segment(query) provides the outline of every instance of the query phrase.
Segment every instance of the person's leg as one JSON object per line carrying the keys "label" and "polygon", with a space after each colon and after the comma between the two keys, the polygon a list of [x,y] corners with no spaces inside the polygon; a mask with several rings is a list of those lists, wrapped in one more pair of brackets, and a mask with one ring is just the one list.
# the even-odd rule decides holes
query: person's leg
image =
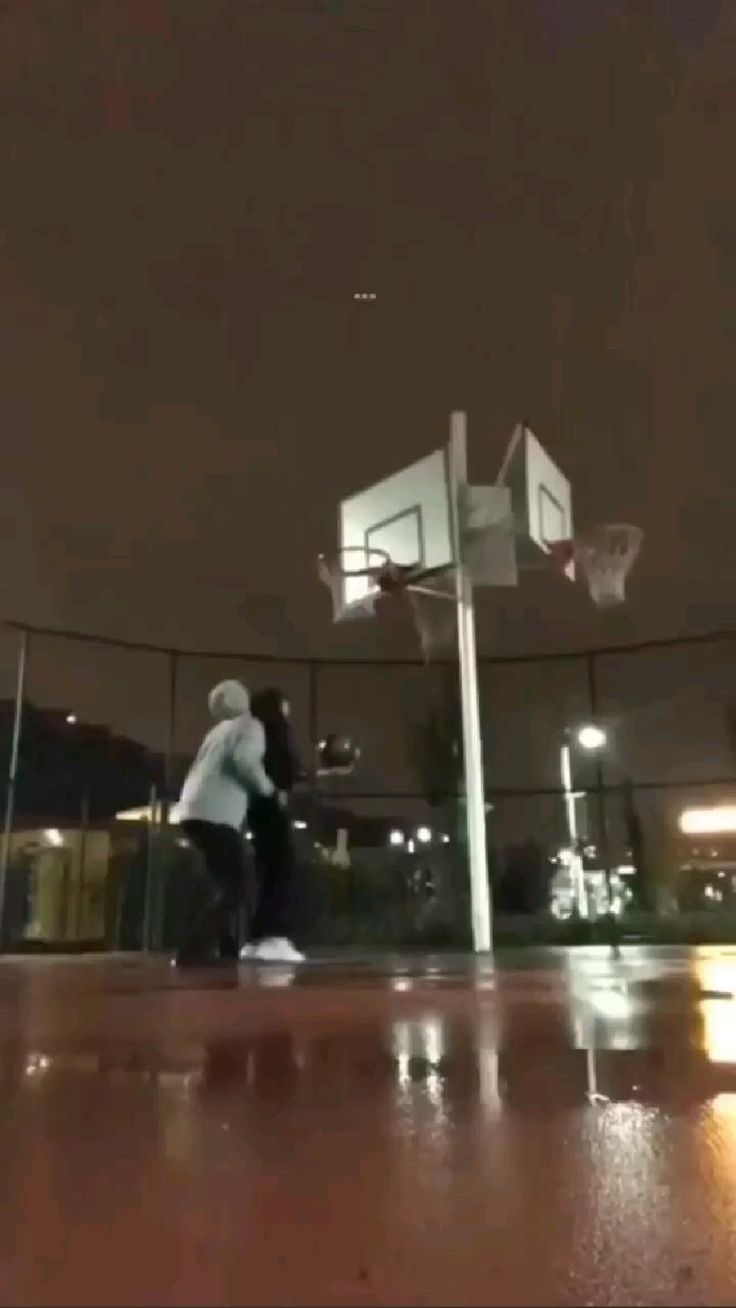
{"label": "person's leg", "polygon": [[220,894],[218,933],[218,944],[220,957],[234,960],[238,958],[241,917],[245,918],[246,935],[254,910],[254,869],[243,839],[239,832],[227,826],[218,826],[210,873],[217,884]]}
{"label": "person's leg", "polygon": [[282,954],[285,960],[298,961],[299,956],[291,944],[295,925],[295,899],[297,866],[288,813],[274,807],[269,819],[256,823],[253,828],[254,844],[260,891],[246,955],[252,957],[273,953],[275,962]]}
{"label": "person's leg", "polygon": [[238,945],[235,925],[241,906],[246,898],[246,881],[249,870],[243,839],[236,830],[227,826],[197,821],[188,821],[181,825],[187,837],[202,855],[211,893],[209,903],[199,913],[192,924],[178,953],[179,962],[213,961],[218,957],[237,959]]}
{"label": "person's leg", "polygon": [[261,938],[262,932],[261,922],[263,902],[267,884],[272,874],[272,866],[270,830],[276,806],[273,800],[256,796],[252,798],[249,806],[248,817],[252,846],[253,864],[252,889],[253,901],[248,923],[249,929],[246,938],[251,946]]}
{"label": "person's leg", "polygon": [[212,873],[213,860],[216,863],[216,855],[213,851],[217,841],[215,824],[191,819],[182,824],[182,829],[188,840],[201,856],[203,870],[205,874],[204,903],[201,898],[201,889],[194,912],[190,906],[188,924],[176,955],[176,962],[182,964],[193,964],[215,961],[217,954],[217,941],[221,894],[218,880]]}
{"label": "person's leg", "polygon": [[264,875],[261,896],[254,922],[253,936],[260,939],[278,937],[291,938],[294,928],[295,859],[291,839],[281,831],[270,832],[265,842],[267,848],[264,860]]}

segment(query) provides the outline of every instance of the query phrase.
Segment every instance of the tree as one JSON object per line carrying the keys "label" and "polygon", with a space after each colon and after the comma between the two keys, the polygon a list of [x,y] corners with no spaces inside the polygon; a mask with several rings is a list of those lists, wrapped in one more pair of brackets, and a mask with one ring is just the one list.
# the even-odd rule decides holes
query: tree
{"label": "tree", "polygon": [[549,907],[550,887],[553,873],[552,866],[544,848],[535,838],[529,838],[521,843],[510,846],[506,851],[503,869],[498,886],[496,902],[500,912],[531,914],[542,913]]}
{"label": "tree", "polygon": [[635,790],[631,779],[627,778],[623,788],[624,817],[632,859],[636,872],[636,897],[639,905],[659,915],[672,910],[679,866],[679,841],[670,810],[658,795],[650,795],[646,801],[644,817],[635,799]]}
{"label": "tree", "polygon": [[410,719],[407,728],[410,755],[417,775],[422,793],[431,808],[448,808],[457,811],[457,800],[462,787],[462,724],[457,668],[451,664],[429,670],[432,679],[427,700],[419,715]]}
{"label": "tree", "polygon": [[422,794],[431,810],[437,813],[436,824],[453,835],[451,845],[435,846],[431,860],[436,892],[436,915],[453,940],[465,939],[469,920],[469,885],[464,847],[465,837],[463,814],[462,722],[457,665],[447,664],[427,669],[426,697],[407,722],[407,736],[410,755]]}

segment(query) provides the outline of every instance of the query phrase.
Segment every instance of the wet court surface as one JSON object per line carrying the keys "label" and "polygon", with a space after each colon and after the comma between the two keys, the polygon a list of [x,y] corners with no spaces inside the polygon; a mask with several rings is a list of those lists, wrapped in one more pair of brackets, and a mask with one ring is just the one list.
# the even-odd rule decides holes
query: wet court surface
{"label": "wet court surface", "polygon": [[159,960],[3,960],[0,964],[1,1149],[3,1220],[0,1229],[0,1303],[137,1305],[736,1304],[736,951],[624,949],[618,958],[602,949],[509,953],[492,966],[461,957],[331,957],[293,972],[277,967],[181,975]]}

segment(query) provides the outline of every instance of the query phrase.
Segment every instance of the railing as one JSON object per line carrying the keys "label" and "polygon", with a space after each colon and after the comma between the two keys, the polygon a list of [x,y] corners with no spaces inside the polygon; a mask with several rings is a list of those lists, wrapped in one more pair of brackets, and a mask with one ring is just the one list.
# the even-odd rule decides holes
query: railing
{"label": "railing", "polygon": [[[238,676],[248,687],[278,685],[290,700],[295,730],[306,759],[329,730],[351,735],[361,747],[361,763],[351,776],[322,782],[295,800],[296,833],[304,860],[305,932],[311,939],[402,943],[466,939],[467,917],[454,669],[450,664],[255,658],[232,653],[199,653],[8,624],[0,632],[0,681],[5,788],[0,900],[4,948],[84,947],[167,948],[179,933],[196,865],[166,814],[206,725],[206,692],[222,677]],[[595,757],[573,749],[573,777],[588,865],[602,873],[636,867],[617,881],[646,907],[684,904],[723,920],[736,903],[726,836],[686,844],[677,827],[684,807],[736,801],[736,630],[567,654],[480,660],[480,683],[491,857],[497,908],[514,913],[543,912],[549,906],[551,858],[568,843],[560,777],[560,749],[570,729],[591,718],[607,729],[607,748]],[[680,869],[689,862],[701,868],[689,878]]]}

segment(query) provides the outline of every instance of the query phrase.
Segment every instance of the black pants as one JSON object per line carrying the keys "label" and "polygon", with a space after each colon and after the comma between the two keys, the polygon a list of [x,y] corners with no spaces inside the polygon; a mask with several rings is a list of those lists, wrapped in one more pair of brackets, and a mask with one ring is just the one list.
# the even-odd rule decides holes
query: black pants
{"label": "black pants", "polygon": [[249,918],[252,914],[255,899],[252,868],[241,834],[232,827],[198,820],[187,820],[181,824],[186,837],[202,855],[212,894],[207,905],[193,917],[180,950],[182,954],[218,954],[228,957],[238,956],[238,920],[243,908]]}
{"label": "black pants", "polygon": [[258,798],[251,802],[248,820],[253,839],[258,885],[258,899],[249,936],[251,942],[274,937],[292,938],[295,928],[295,899],[297,866],[292,834],[291,820],[288,811],[275,800]]}

